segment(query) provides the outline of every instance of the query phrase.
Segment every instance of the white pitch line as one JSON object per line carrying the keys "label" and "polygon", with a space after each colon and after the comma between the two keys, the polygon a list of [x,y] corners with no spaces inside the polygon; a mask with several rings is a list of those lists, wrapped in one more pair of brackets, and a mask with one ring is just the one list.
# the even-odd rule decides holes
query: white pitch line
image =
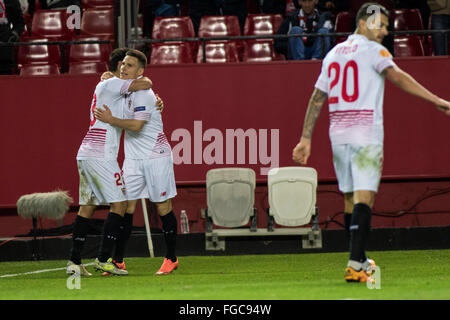
{"label": "white pitch line", "polygon": [[[65,267],[60,267],[62,268],[47,269],[32,271],[23,273],[11,274],[1,275],[0,278],[4,278],[20,276],[24,275],[37,274],[47,272],[57,271],[64,270],[67,268]],[[94,265],[94,263],[89,263],[87,264],[82,264],[85,266]]]}

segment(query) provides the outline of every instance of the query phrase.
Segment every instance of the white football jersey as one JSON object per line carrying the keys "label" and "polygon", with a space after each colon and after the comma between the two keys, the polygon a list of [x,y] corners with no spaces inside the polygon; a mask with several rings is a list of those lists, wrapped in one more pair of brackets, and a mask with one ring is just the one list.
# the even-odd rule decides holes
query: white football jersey
{"label": "white football jersey", "polygon": [[119,118],[123,118],[123,105],[125,101],[124,96],[128,91],[129,86],[133,80],[123,80],[116,77],[101,82],[97,85],[92,99],[90,111],[90,127],[82,142],[77,155],[77,160],[96,159],[103,159],[108,160],[117,159],[120,142],[120,137],[122,129],[103,122],[96,119],[94,113],[95,106],[102,107],[105,105],[111,110],[113,116]]}
{"label": "white football jersey", "polygon": [[148,90],[142,90],[132,93],[127,97],[125,105],[123,118],[128,119],[147,120],[140,132],[136,132],[125,130],[124,146],[126,159],[150,159],[171,156],[171,148],[164,133],[162,119],[160,111],[155,107],[156,97],[152,89]]}
{"label": "white football jersey", "polygon": [[328,94],[330,128],[329,129],[331,144],[383,144],[384,135],[383,128],[383,116],[384,78],[381,74],[385,68],[395,66],[391,55],[387,49],[377,42],[368,40],[364,35],[354,34],[348,37],[346,41],[337,45],[328,53],[323,61],[321,73],[314,87]]}

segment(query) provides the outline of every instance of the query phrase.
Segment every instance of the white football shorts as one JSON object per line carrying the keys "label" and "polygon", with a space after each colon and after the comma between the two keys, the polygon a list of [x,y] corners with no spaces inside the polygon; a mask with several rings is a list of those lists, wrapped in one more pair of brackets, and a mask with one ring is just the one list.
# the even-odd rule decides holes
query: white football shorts
{"label": "white football shorts", "polygon": [[169,199],[173,198],[177,195],[176,188],[176,184],[174,175],[173,158],[172,156],[150,159],[125,159],[123,165],[123,176],[127,187],[126,194],[127,200],[134,200],[146,198],[153,202],[163,202]]}
{"label": "white football shorts", "polygon": [[334,167],[340,191],[344,193],[348,193],[360,190],[367,190],[377,192],[381,177],[383,158],[383,145],[361,145],[343,144],[341,145],[332,145]]}
{"label": "white football shorts", "polygon": [[77,160],[80,183],[79,181],[79,205],[109,205],[110,203],[126,201],[126,196],[125,186],[122,177],[120,168],[116,160]]}

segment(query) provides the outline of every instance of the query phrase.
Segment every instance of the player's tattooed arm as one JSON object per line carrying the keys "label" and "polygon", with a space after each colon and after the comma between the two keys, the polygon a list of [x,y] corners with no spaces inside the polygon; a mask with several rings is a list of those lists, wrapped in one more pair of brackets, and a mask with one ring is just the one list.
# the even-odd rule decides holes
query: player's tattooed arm
{"label": "player's tattooed arm", "polygon": [[311,139],[314,127],[319,115],[324,102],[327,98],[327,94],[315,88],[310,99],[307,112],[305,117],[302,135],[300,140],[298,144],[294,147],[292,154],[292,159],[296,162],[302,165],[306,165],[309,157],[311,153]]}
{"label": "player's tattooed arm", "polygon": [[302,136],[304,138],[311,139],[314,127],[317,120],[320,114],[323,104],[327,98],[327,94],[324,92],[315,88],[311,97],[309,103],[307,111],[304,122]]}

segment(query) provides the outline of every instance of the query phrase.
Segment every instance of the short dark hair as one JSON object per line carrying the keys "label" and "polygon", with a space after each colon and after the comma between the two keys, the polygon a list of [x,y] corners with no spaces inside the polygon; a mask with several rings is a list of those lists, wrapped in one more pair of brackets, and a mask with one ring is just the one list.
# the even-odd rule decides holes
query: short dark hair
{"label": "short dark hair", "polygon": [[130,49],[128,48],[117,48],[112,51],[109,58],[109,71],[113,72],[117,72],[116,71],[118,67],[118,62],[123,60],[125,58],[126,54]]}
{"label": "short dark hair", "polygon": [[139,63],[140,67],[145,69],[147,62],[147,58],[145,55],[145,54],[138,50],[134,49],[129,49],[126,54],[128,56],[136,57]]}
{"label": "short dark hair", "polygon": [[389,17],[389,11],[383,6],[377,3],[373,2],[370,2],[363,4],[358,11],[356,15],[356,24],[358,25],[359,20],[362,19],[366,21],[374,12],[369,12],[369,10],[368,10],[370,6],[377,6],[379,9],[381,14],[383,14],[387,17]]}

